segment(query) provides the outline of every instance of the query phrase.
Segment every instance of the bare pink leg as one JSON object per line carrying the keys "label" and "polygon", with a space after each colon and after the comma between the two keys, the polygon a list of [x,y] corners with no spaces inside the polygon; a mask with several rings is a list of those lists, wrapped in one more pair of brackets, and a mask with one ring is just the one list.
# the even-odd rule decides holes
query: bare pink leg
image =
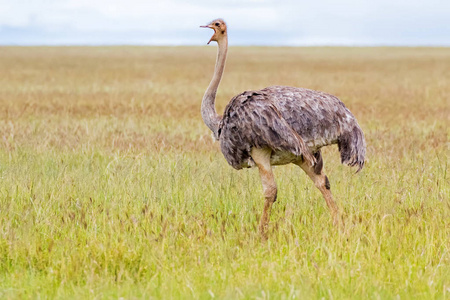
{"label": "bare pink leg", "polygon": [[263,189],[265,200],[263,211],[260,221],[259,230],[263,238],[266,239],[268,238],[268,227],[272,205],[276,201],[277,195],[277,188],[273,173],[272,168],[270,161],[271,151],[270,149],[257,149],[253,148],[251,152],[251,156],[254,161],[258,167]]}
{"label": "bare pink leg", "polygon": [[340,215],[338,207],[336,203],[333,199],[332,194],[330,190],[330,185],[329,181],[327,177],[323,171],[323,163],[320,151],[315,154],[316,160],[316,166],[310,166],[307,162],[300,161],[296,164],[301,167],[314,183],[317,188],[319,189],[323,196],[331,213],[334,225],[339,225],[340,221]]}

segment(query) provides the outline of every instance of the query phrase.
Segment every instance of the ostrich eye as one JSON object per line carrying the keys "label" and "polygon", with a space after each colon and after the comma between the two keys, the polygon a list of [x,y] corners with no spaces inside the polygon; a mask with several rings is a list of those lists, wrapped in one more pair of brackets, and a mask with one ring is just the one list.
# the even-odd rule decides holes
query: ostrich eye
{"label": "ostrich eye", "polygon": [[216,24],[215,22],[215,26],[219,26],[221,24],[217,22]]}

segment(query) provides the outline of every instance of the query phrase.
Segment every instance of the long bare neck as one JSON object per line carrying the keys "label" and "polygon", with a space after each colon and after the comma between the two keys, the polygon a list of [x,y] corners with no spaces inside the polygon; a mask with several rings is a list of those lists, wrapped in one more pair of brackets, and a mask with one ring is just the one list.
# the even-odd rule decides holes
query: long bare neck
{"label": "long bare neck", "polygon": [[226,36],[218,42],[218,49],[216,62],[214,74],[212,79],[203,97],[201,108],[201,112],[202,116],[204,122],[213,133],[215,138],[218,139],[218,133],[219,125],[221,118],[216,112],[215,105],[216,93],[222,77],[224,71],[227,53],[228,45],[227,36]]}

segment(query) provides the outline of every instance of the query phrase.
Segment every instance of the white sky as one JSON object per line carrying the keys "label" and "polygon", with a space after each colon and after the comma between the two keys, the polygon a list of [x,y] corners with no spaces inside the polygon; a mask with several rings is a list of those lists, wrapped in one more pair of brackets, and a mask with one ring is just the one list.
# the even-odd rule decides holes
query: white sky
{"label": "white sky", "polygon": [[228,23],[230,44],[235,45],[437,45],[450,46],[450,0],[293,0],[240,0],[222,1],[138,0],[0,0],[0,44],[17,44],[21,45],[40,44],[140,44],[171,45],[204,45],[209,39],[212,31],[198,28],[216,17],[223,17]]}

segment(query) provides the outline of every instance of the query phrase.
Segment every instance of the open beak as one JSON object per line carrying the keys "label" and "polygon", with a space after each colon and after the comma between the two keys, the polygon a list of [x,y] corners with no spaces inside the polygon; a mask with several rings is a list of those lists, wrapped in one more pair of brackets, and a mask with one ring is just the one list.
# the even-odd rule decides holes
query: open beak
{"label": "open beak", "polygon": [[202,25],[204,26],[200,26],[200,28],[210,28],[214,30],[214,33],[210,40],[209,40],[207,44],[209,44],[212,40],[212,39],[214,36],[215,32],[214,27],[213,27],[210,25]]}

